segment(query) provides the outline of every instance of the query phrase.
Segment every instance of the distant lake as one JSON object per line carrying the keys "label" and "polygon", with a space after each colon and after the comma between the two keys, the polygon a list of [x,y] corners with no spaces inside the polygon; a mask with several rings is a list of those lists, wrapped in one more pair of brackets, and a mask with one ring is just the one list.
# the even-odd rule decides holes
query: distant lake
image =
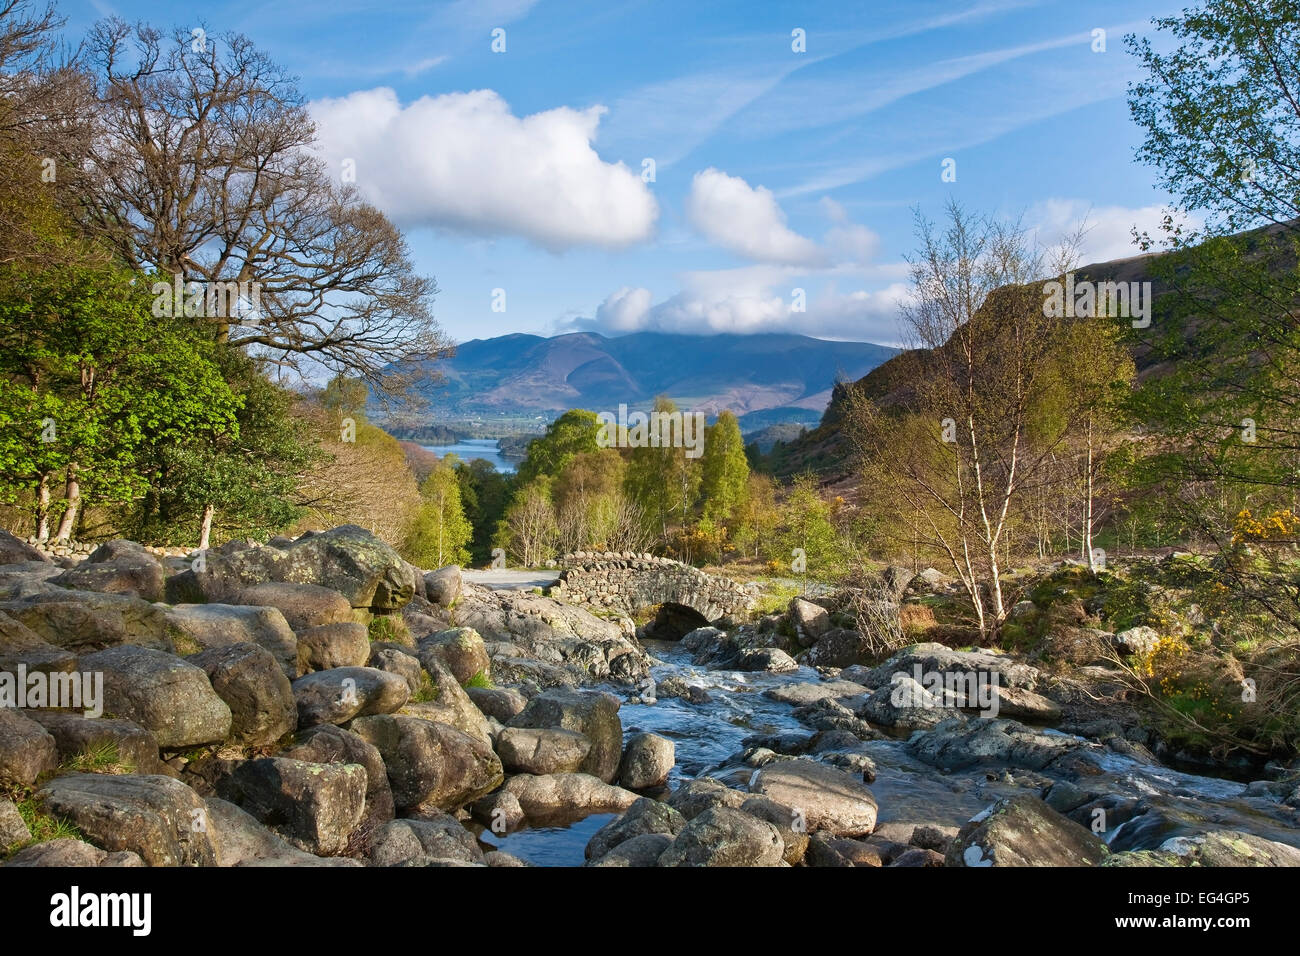
{"label": "distant lake", "polygon": [[477,458],[486,460],[491,463],[496,471],[504,473],[512,473],[516,470],[515,464],[507,460],[502,456],[498,440],[492,439],[468,439],[454,444],[436,445],[423,445],[424,448],[440,456],[453,453],[467,463]]}

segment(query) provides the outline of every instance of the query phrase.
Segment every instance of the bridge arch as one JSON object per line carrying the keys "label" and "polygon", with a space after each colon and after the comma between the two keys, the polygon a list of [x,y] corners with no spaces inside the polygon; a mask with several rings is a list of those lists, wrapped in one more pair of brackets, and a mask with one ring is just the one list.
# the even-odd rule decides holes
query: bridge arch
{"label": "bridge arch", "polygon": [[711,575],[684,563],[647,554],[600,552],[579,552],[562,557],[559,580],[551,589],[551,595],[561,600],[607,610],[617,610],[629,615],[642,608],[659,605],[679,606],[691,610],[709,623],[746,614],[754,604],[757,595],[751,588],[721,576]]}

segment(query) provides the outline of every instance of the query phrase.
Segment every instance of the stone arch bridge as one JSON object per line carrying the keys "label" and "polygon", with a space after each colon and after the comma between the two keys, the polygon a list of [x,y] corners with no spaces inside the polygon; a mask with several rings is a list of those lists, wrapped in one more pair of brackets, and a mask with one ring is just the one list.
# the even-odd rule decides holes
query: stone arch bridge
{"label": "stone arch bridge", "polygon": [[561,557],[559,581],[549,590],[552,596],[571,603],[621,611],[628,614],[645,607],[660,605],[688,609],[709,624],[724,618],[742,616],[751,609],[757,598],[756,590],[723,577],[708,574],[694,567],[671,559],[636,553],[577,552]]}

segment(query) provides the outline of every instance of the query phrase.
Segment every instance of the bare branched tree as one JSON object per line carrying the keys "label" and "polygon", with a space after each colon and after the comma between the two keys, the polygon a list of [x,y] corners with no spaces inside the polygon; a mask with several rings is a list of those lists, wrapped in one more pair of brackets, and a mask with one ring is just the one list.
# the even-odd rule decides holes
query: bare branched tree
{"label": "bare branched tree", "polygon": [[315,151],[316,129],[294,80],[242,35],[178,31],[167,35],[147,25],[112,19],[100,22],[87,39],[85,60],[98,93],[100,132],[91,142],[77,212],[130,265],[202,285],[241,283],[241,298],[214,317],[232,342],[263,355],[283,369],[344,373],[390,389],[392,366],[445,353],[448,345],[429,312],[435,281],[416,273],[402,234],[379,210],[361,200],[354,187],[335,180]]}

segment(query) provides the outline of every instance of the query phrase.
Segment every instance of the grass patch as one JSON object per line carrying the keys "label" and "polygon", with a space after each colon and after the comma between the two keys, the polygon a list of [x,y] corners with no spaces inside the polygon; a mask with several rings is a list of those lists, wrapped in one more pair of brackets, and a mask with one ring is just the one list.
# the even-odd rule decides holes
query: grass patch
{"label": "grass patch", "polygon": [[427,672],[422,671],[419,685],[416,691],[410,696],[409,701],[413,703],[435,702],[439,699],[441,691]]}
{"label": "grass patch", "polygon": [[470,679],[463,685],[467,688],[473,687],[482,688],[491,688],[495,686],[490,678],[485,672],[480,670],[470,677]]}
{"label": "grass patch", "polygon": [[59,774],[68,772],[123,774],[135,772],[135,767],[133,763],[121,757],[117,743],[111,740],[89,746],[79,753],[69,757],[60,765]]}
{"label": "grass patch", "polygon": [[407,645],[412,643],[411,635],[408,627],[400,615],[376,615],[370,621],[367,628],[369,640],[373,642],[389,642]]}

